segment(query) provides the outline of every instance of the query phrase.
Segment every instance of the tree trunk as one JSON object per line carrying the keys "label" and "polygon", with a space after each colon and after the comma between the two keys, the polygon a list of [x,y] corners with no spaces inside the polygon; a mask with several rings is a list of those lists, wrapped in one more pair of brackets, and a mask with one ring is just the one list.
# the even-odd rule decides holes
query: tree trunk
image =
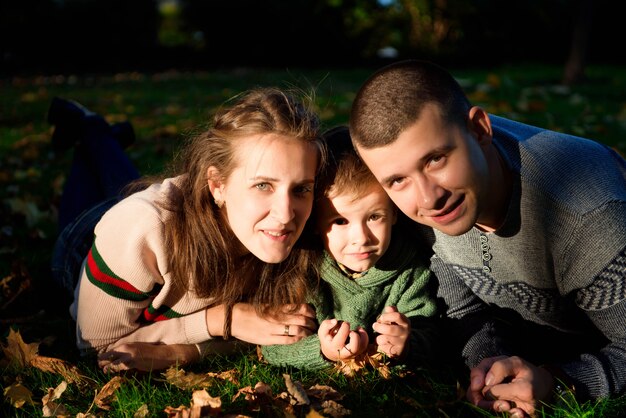
{"label": "tree trunk", "polygon": [[565,65],[562,83],[566,85],[572,85],[584,79],[587,55],[592,24],[593,4],[593,0],[579,0],[578,5],[578,9],[574,18],[571,43],[569,56]]}

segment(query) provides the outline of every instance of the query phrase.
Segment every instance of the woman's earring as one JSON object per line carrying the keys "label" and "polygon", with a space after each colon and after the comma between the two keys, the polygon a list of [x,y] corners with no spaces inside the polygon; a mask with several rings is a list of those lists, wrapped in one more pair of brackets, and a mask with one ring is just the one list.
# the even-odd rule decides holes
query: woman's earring
{"label": "woman's earring", "polygon": [[216,198],[214,201],[217,206],[221,209],[224,205],[225,202],[223,200],[219,199]]}

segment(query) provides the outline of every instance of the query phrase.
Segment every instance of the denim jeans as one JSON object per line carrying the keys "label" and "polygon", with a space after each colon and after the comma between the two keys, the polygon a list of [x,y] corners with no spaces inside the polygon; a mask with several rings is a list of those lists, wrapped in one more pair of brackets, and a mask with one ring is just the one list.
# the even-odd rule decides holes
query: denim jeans
{"label": "denim jeans", "polygon": [[59,223],[60,233],[53,250],[51,265],[51,273],[56,285],[73,297],[74,289],[78,281],[82,264],[93,242],[95,226],[105,212],[121,199],[120,194],[125,186],[139,177],[139,173],[114,136],[108,123],[101,116],[92,116],[85,119],[84,135],[80,138],[80,142],[74,147],[74,154],[70,171],[62,193],[59,211]]}
{"label": "denim jeans", "polygon": [[85,211],[63,229],[56,241],[53,252],[51,262],[51,269],[53,279],[60,288],[68,292],[68,296],[72,296],[79,278],[81,266],[93,243],[94,235],[94,228],[104,213],[114,205],[121,199],[118,195],[106,200],[99,204]]}

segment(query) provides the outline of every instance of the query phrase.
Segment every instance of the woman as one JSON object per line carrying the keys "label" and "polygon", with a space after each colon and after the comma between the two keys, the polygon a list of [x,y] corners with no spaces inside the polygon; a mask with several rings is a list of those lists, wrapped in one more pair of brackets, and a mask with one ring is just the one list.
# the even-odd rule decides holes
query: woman
{"label": "woman", "polygon": [[77,344],[81,350],[98,352],[98,364],[107,371],[128,369],[151,370],[194,361],[209,353],[230,349],[236,344],[223,342],[231,338],[253,344],[290,344],[310,334],[316,329],[314,311],[304,303],[308,289],[307,273],[311,255],[300,238],[312,208],[314,179],[323,159],[323,147],[319,139],[317,116],[306,108],[305,104],[279,89],[265,88],[250,91],[216,113],[211,128],[193,139],[184,150],[175,173],[160,181],[142,179],[134,183],[141,190],[130,195],[106,211],[95,227],[93,244],[80,269],[80,276],[70,310],[77,323]]}

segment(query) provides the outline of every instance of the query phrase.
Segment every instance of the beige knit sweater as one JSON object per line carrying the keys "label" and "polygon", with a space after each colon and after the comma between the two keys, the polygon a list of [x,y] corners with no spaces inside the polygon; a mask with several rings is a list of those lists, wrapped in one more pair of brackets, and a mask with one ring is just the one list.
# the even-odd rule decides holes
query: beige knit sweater
{"label": "beige knit sweater", "polygon": [[159,184],[154,184],[147,189],[127,197],[108,211],[96,226],[94,243],[81,268],[81,275],[70,312],[77,325],[77,346],[86,354],[91,351],[104,352],[122,343],[145,342],[172,344],[196,344],[202,354],[211,338],[208,332],[205,310],[211,303],[211,299],[199,298],[191,291],[187,292],[173,287],[168,265],[168,248],[164,247],[164,221],[169,214],[154,203],[160,199],[175,185],[177,179],[168,179]]}

